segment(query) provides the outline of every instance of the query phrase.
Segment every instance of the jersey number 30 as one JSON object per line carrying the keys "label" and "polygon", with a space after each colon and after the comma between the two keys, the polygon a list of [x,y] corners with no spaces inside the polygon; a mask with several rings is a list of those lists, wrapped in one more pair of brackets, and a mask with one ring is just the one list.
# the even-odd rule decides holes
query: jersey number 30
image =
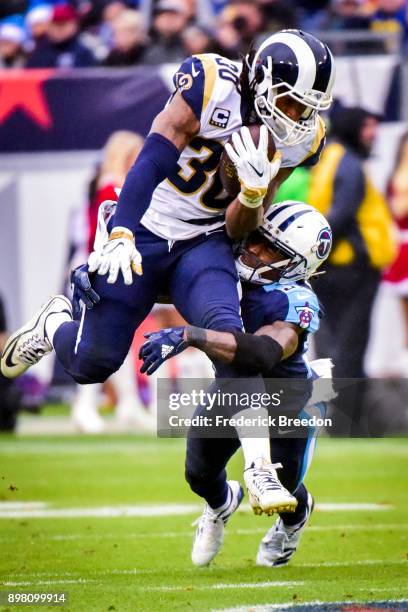
{"label": "jersey number 30", "polygon": [[232,198],[229,197],[220,199],[216,199],[222,191],[222,185],[217,172],[213,173],[217,169],[224,146],[218,141],[197,137],[190,142],[189,147],[196,153],[201,154],[203,150],[207,152],[206,156],[201,158],[193,157],[187,161],[187,165],[191,172],[187,176],[179,164],[178,171],[166,178],[174,188],[184,195],[193,195],[199,192],[206,183],[209,176],[214,173],[207,187],[200,196],[200,201],[203,206],[214,210],[224,210]]}

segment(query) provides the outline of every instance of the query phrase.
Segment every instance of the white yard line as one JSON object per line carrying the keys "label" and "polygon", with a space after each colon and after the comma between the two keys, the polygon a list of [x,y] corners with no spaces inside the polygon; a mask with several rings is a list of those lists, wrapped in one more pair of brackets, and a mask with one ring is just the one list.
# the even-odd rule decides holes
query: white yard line
{"label": "white yard line", "polygon": [[395,565],[402,565],[407,564],[407,560],[405,559],[386,560],[382,559],[368,559],[366,560],[359,560],[347,562],[332,562],[310,563],[294,563],[293,567],[315,568],[320,567],[320,568],[329,567],[350,567],[354,566],[375,565],[382,565],[386,564]]}
{"label": "white yard line", "polygon": [[100,506],[92,508],[50,508],[36,509],[29,506],[14,510],[3,509],[0,503],[0,519],[27,518],[80,518],[84,517],[103,518],[128,517],[178,516],[197,513],[202,509],[201,505],[195,504],[175,504],[153,505],[128,505],[106,506]]}
{"label": "white yard line", "polygon": [[16,587],[39,586],[63,584],[82,584],[98,582],[96,579],[88,579],[78,578],[76,579],[71,579],[51,580],[29,581],[13,582],[15,581],[7,581],[2,583],[2,586],[11,587]]}
{"label": "white yard line", "polygon": [[[394,560],[374,559],[368,559],[351,562],[333,562],[311,563],[294,563],[292,568],[314,568],[360,566],[382,565],[386,564],[395,565],[402,565],[408,563],[405,559]],[[49,580],[54,579],[57,583],[59,578],[63,580],[71,578],[81,580],[80,572],[69,572],[65,571],[60,573],[46,572],[35,572],[31,573],[27,572],[8,573],[6,577],[8,581],[14,580],[23,577],[29,580],[30,584],[35,579],[46,578]],[[89,580],[96,580],[108,576],[117,575],[121,576],[129,575],[134,576],[153,575],[158,574],[163,575],[163,569],[142,569],[132,568],[130,569],[119,569],[96,571],[91,572],[91,576]],[[183,571],[186,574],[197,575],[197,569],[192,567]],[[16,582],[14,586],[23,586],[25,581],[21,582]],[[3,585],[10,585],[10,582],[2,582]],[[165,589],[174,588],[165,586]],[[224,568],[216,566],[220,570]],[[175,588],[187,588],[179,586]],[[370,588],[373,591],[376,587]],[[381,590],[382,586],[377,588]],[[295,584],[291,581],[290,584]]]}
{"label": "white yard line", "polygon": [[[282,587],[289,587],[302,586],[306,583],[303,581],[268,581],[264,582],[242,583],[218,583],[210,585],[202,585],[200,586],[192,585],[190,590],[215,590],[238,589],[250,589]],[[164,586],[144,587],[145,590],[154,591],[185,591],[187,587],[186,585],[170,586]]]}
{"label": "white yard line", "polygon": [[[194,531],[193,527],[190,531],[162,531],[150,530],[149,532],[105,533],[98,533],[98,539],[106,539],[121,540],[155,538],[192,538]],[[408,524],[388,524],[359,525],[351,524],[316,526],[308,526],[306,533],[313,532],[350,531],[404,531],[408,530]],[[95,534],[85,532],[84,533],[68,534],[57,534],[51,535],[45,534],[41,534],[41,539],[49,541],[75,541],[83,539],[95,539]],[[253,535],[264,535],[269,525],[261,528],[244,529],[240,528],[234,529],[230,527],[226,530],[226,537]],[[21,538],[13,536],[14,537],[0,537],[0,544],[4,544],[21,541]]]}
{"label": "white yard line", "polygon": [[[77,518],[86,517],[103,518],[126,517],[178,516],[198,513],[202,512],[202,504],[168,504],[100,506],[92,508],[50,508],[46,502],[18,502],[19,505],[9,506],[10,502],[0,502],[0,519],[41,518]],[[393,507],[389,505],[370,503],[324,503],[316,505],[316,511],[328,512],[359,511],[388,511]],[[246,504],[241,507],[244,512],[250,511],[250,507]]]}
{"label": "white yard line", "polygon": [[[134,587],[143,591],[158,592],[169,592],[184,591],[187,589],[196,591],[217,590],[242,589],[259,589],[285,587],[290,588],[306,585],[307,581],[266,581],[262,582],[218,583],[207,585],[165,585],[149,586],[143,585]],[[101,573],[101,579],[93,578],[65,578],[50,580],[46,580],[6,581],[2,583],[2,587],[30,587],[47,586],[67,584],[89,584],[97,583],[101,581],[102,576],[106,576],[106,573]],[[223,612],[235,612],[251,610],[252,612],[271,609],[271,606],[250,606],[230,609],[223,609]],[[353,590],[364,591],[389,592],[397,590],[401,591],[400,587],[362,587]],[[273,604],[272,608],[281,607],[297,607],[290,604]],[[296,604],[303,606],[322,603],[332,603],[330,602],[317,602],[305,602],[301,604]],[[126,573],[118,570],[118,574]]]}
{"label": "white yard line", "polygon": [[[192,590],[214,590],[237,589],[251,589],[264,588],[287,587],[303,586],[306,583],[303,581],[268,581],[264,582],[244,583],[219,583],[210,585],[190,586]],[[95,578],[84,579],[84,578],[71,579],[61,578],[63,579],[49,580],[25,581],[7,581],[2,583],[2,586],[11,587],[26,587],[65,584],[82,584],[100,582]],[[139,587],[135,587],[147,591],[160,592],[181,591],[185,591],[190,585],[166,585],[148,586],[142,585]]]}
{"label": "white yard line", "polygon": [[14,501],[0,501],[0,510],[8,511],[23,510],[30,509],[28,510],[41,509],[46,508],[49,504],[45,502],[31,501],[20,501],[22,502]]}
{"label": "white yard line", "polygon": [[315,507],[315,511],[331,512],[346,511],[383,511],[390,510],[393,506],[388,504],[366,503],[318,503]]}

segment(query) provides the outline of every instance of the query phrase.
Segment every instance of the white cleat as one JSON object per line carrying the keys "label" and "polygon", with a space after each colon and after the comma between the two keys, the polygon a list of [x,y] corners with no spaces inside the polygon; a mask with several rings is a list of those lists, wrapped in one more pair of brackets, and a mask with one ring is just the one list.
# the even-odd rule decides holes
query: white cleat
{"label": "white cleat", "polygon": [[244,494],[243,490],[239,482],[235,481],[228,481],[228,485],[231,493],[231,500],[229,505],[223,512],[216,514],[207,503],[204,509],[204,512],[198,520],[198,524],[194,540],[191,558],[194,565],[199,566],[203,566],[208,565],[217,554],[222,546],[224,534],[224,528],[229,519],[239,506],[243,498]]}
{"label": "white cleat", "polygon": [[250,505],[256,515],[261,515],[263,512],[268,515],[275,513],[286,512],[294,512],[298,502],[281,483],[276,472],[276,468],[282,467],[281,463],[275,464],[267,463],[265,460],[261,459],[248,468],[244,472],[244,477],[248,492]]}
{"label": "white cleat", "polygon": [[256,560],[256,564],[260,566],[275,567],[287,564],[297,549],[301,535],[312,512],[314,503],[312,496],[308,493],[308,501],[306,514],[304,519],[296,525],[286,527],[281,518],[278,518],[274,525],[266,534],[262,540],[259,547]]}
{"label": "white cleat", "polygon": [[70,302],[65,296],[59,295],[51,298],[29,322],[14,333],[8,340],[4,349],[1,360],[1,371],[6,378],[15,378],[23,373],[30,367],[35,364],[46,354],[53,350],[52,345],[47,335],[45,326],[48,316],[57,313],[66,313],[68,317],[72,319],[72,307]]}

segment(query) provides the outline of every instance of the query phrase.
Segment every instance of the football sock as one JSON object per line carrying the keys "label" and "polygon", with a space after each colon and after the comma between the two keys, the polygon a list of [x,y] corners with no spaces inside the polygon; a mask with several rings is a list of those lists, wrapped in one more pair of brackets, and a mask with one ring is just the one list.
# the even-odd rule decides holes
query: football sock
{"label": "football sock", "polygon": [[297,499],[298,503],[295,512],[291,513],[280,513],[280,517],[282,520],[285,526],[293,526],[297,525],[303,521],[305,517],[307,507],[308,495],[307,490],[303,483],[301,483],[293,494],[293,496]]}
{"label": "football sock", "polygon": [[203,492],[203,495],[202,495],[210,507],[217,513],[219,512],[219,508],[223,508],[226,503],[228,502],[228,498],[230,494],[230,489],[225,479],[224,481],[225,476],[223,475],[214,481],[209,493],[207,494]]}
{"label": "football sock", "polygon": [[[257,460],[262,459],[267,463],[271,463],[271,455],[269,433],[269,429],[267,425],[237,425],[236,430],[241,443],[245,462],[245,469],[251,467]],[[250,423],[257,423],[254,419],[260,417],[263,421],[268,422],[268,414],[266,409],[262,409],[254,410],[249,408],[236,413],[235,418],[240,418],[249,419]],[[254,434],[260,437],[253,438]]]}
{"label": "football sock", "polygon": [[216,508],[211,507],[214,513],[219,514],[227,509],[231,502],[232,496],[231,490],[229,486],[227,484],[226,500],[223,504]]}
{"label": "football sock", "polygon": [[60,326],[67,322],[72,320],[71,316],[65,312],[59,313],[53,313],[47,316],[45,325],[45,329],[48,339],[54,347],[54,341],[53,343],[55,333]]}

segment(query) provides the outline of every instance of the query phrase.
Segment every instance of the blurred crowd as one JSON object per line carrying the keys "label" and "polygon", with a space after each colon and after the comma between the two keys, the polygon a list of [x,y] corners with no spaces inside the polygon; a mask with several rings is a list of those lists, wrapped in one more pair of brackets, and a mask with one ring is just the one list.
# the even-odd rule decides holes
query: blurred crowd
{"label": "blurred crowd", "polygon": [[[0,4],[0,68],[27,68],[152,65],[168,62],[177,62],[194,53],[217,52],[231,59],[237,59],[246,52],[251,42],[261,40],[265,35],[284,28],[301,28],[308,31],[324,33],[335,52],[387,52],[406,51],[408,47],[408,0],[285,0],[33,0],[3,0]],[[337,33],[350,34],[347,45],[330,35]]]}

